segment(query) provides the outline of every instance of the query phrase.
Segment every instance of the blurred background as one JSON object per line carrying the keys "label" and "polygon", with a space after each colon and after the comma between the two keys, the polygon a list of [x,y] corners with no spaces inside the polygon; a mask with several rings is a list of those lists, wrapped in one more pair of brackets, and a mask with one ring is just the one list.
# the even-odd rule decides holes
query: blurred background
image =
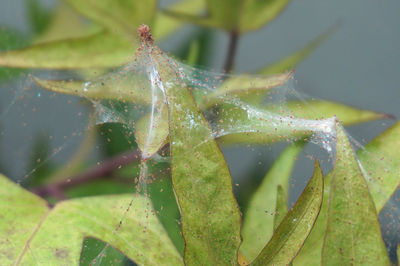
{"label": "blurred background", "polygon": [[[259,30],[244,34],[239,41],[233,73],[253,72],[269,64],[273,63],[302,48],[328,30],[334,28],[327,38],[295,67],[296,90],[312,97],[335,101],[362,109],[368,109],[400,117],[399,61],[400,63],[400,19],[398,15],[400,8],[400,2],[395,0],[374,1],[370,0],[344,0],[328,1],[305,0],[291,2],[285,10],[273,21]],[[0,143],[0,169],[10,177],[17,180],[36,166],[25,153],[31,154],[36,144],[43,152],[43,145],[51,145],[41,141],[36,132],[46,132],[46,127],[56,136],[66,135],[65,132],[81,132],[83,119],[75,122],[70,119],[72,113],[64,112],[57,113],[53,118],[39,123],[32,122],[23,135],[19,129],[12,130],[12,124],[20,117],[7,110],[15,95],[9,91],[26,86],[26,79],[20,79],[10,69],[2,72],[0,99],[1,128]],[[30,40],[45,30],[53,12],[59,4],[59,0],[0,0],[0,22],[2,45],[1,50],[20,47],[28,44]],[[206,29],[188,24],[159,44],[162,49],[184,59],[192,38],[201,38],[203,50],[197,66],[222,71],[229,42],[229,35],[222,31],[213,29]],[[242,147],[224,149],[235,183],[247,179],[256,180],[253,185],[246,184],[241,192],[244,196],[256,186],[283,147],[278,145],[276,147],[256,148],[250,151]],[[301,155],[293,173],[293,190],[290,195],[290,205],[297,199],[312,172],[311,161]],[[393,120],[384,120],[348,127],[350,134],[360,141],[368,141],[391,124]],[[80,144],[82,138],[74,138],[62,147],[63,153],[55,159],[61,162],[70,156]],[[390,222],[393,227],[384,237],[390,247],[396,247],[399,241],[398,224]],[[42,112],[47,114],[60,107],[65,100],[47,102],[47,106],[42,108]],[[16,156],[10,161],[9,151],[13,150],[16,145],[20,148],[18,161]],[[166,7],[177,1],[169,0],[160,0],[160,8]],[[100,156],[95,152],[91,154],[95,162]],[[107,193],[120,192],[117,188],[107,190]],[[86,189],[79,187],[77,195]],[[395,248],[389,251],[393,257]],[[26,110],[23,116],[29,116]],[[54,127],[56,121],[62,121]],[[83,194],[97,194],[93,192]],[[82,112],[88,109],[82,108]]]}

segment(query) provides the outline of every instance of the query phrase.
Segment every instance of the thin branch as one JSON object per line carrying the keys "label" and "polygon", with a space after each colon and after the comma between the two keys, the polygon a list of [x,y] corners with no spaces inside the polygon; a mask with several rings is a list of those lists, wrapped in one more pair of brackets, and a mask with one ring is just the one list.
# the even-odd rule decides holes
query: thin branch
{"label": "thin branch", "polygon": [[110,176],[114,171],[126,165],[139,160],[141,158],[139,150],[134,150],[112,157],[93,167],[87,171],[60,181],[35,188],[30,189],[32,192],[42,197],[53,196],[59,199],[64,199],[66,198],[62,191],[71,187],[86,183],[102,178],[106,176]]}
{"label": "thin branch", "polygon": [[237,49],[237,46],[239,38],[239,33],[236,31],[232,31],[229,36],[230,40],[229,41],[229,45],[226,57],[226,60],[224,70],[228,73],[231,71],[234,65],[235,58]]}

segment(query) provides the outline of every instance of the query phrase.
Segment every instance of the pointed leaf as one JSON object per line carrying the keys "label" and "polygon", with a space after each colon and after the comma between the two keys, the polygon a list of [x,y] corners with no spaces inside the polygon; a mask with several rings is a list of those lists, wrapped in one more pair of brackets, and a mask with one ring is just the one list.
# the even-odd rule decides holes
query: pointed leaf
{"label": "pointed leaf", "polygon": [[243,242],[240,248],[240,252],[250,261],[254,260],[271,237],[273,233],[274,215],[277,202],[277,187],[281,186],[285,198],[288,194],[290,176],[297,157],[299,153],[302,149],[303,145],[292,145],[283,152],[281,154],[266,175],[257,190],[253,195],[249,203],[247,212],[245,213],[242,231]]}
{"label": "pointed leaf", "polygon": [[[224,129],[224,132],[218,140],[221,144],[226,145],[241,143],[256,143],[267,144],[281,141],[301,139],[308,136],[317,129],[311,126],[313,120],[323,125],[324,118],[328,123],[328,118],[335,116],[341,120],[344,125],[350,125],[380,119],[387,119],[389,115],[366,110],[358,109],[337,103],[321,100],[315,100],[306,102],[292,101],[286,103],[283,107],[287,109],[287,115],[280,115],[279,110],[282,106],[276,105],[268,105],[257,108],[251,107],[254,112],[249,113],[246,106],[225,106],[222,108],[229,111],[221,113],[218,128]],[[294,119],[291,124],[282,123],[282,119],[286,120],[290,117],[289,114],[293,115]],[[279,127],[273,125],[279,124]]]}
{"label": "pointed leaf", "polygon": [[87,82],[81,81],[46,80],[42,80],[33,76],[33,80],[40,86],[50,91],[65,94],[74,95],[91,99],[107,99],[124,100],[139,103],[150,104],[150,92],[145,90],[141,90],[136,87],[131,87],[131,80],[123,79],[116,81],[104,79],[104,81],[90,83],[90,90]]}
{"label": "pointed leaf", "polygon": [[337,27],[333,27],[328,30],[316,38],[304,47],[301,49],[291,54],[280,60],[269,65],[258,71],[260,74],[267,75],[275,74],[280,73],[291,70],[299,63],[303,60],[313,51],[323,43],[332,33]]}
{"label": "pointed leaf", "polygon": [[360,169],[353,150],[346,135],[341,126],[337,122],[336,127],[337,138],[336,155],[336,161],[330,188],[330,193],[327,226],[322,253],[322,263],[332,265],[366,264],[387,265],[391,265],[381,235],[380,227],[375,207],[368,189],[368,187]]}
{"label": "pointed leaf", "polygon": [[[172,164],[171,170],[174,189],[181,212],[182,222],[182,231],[185,242],[185,263],[189,265],[237,265],[237,251],[240,244],[240,216],[237,204],[232,191],[232,183],[229,171],[223,156],[212,135],[211,130],[203,115],[196,105],[192,96],[187,88],[178,86],[164,85],[168,90],[166,91],[168,102],[170,141]],[[170,69],[171,73],[161,72],[161,80],[167,84],[182,84],[180,80],[170,80],[178,76],[175,69]],[[163,58],[157,58],[155,62],[165,63]],[[155,69],[161,68],[155,65]]]}
{"label": "pointed leaf", "polygon": [[266,24],[270,22],[278,16],[288,4],[289,4],[290,0],[271,0],[267,1],[251,0],[243,1],[242,0],[243,4],[241,7],[241,14],[239,26],[239,31],[242,33],[249,31],[256,30],[262,27]]}
{"label": "pointed leaf", "polygon": [[343,125],[347,126],[370,121],[382,119],[387,119],[392,117],[387,114],[368,110],[364,109],[360,109],[347,105],[342,104],[340,103],[323,100],[307,100],[305,101],[289,101],[286,106],[298,117],[310,119],[322,119],[329,118],[335,116],[340,120]]}
{"label": "pointed leaf", "polygon": [[251,265],[288,265],[293,259],[299,251],[310,232],[318,216],[323,198],[323,177],[322,172],[317,161],[315,161],[314,173],[307,186],[292,209],[288,213],[276,230],[272,238],[257,257]]}
{"label": "pointed leaf", "polygon": [[400,184],[400,159],[400,122],[397,122],[365,146],[365,149],[360,149],[358,152],[359,159],[365,170],[363,173],[365,176],[370,192],[372,196],[378,213],[380,212],[386,203],[397,189]]}
{"label": "pointed leaf", "polygon": [[[53,209],[48,209],[46,202],[9,181],[5,177],[1,176],[0,212],[2,216],[0,227],[1,234],[6,237],[0,244],[0,254],[2,254],[2,263],[8,264],[35,265],[43,263],[53,265],[78,265],[84,238],[88,236],[97,238],[109,243],[137,263],[142,264],[173,265],[182,265],[182,259],[170,240],[165,230],[151,211],[149,199],[139,196],[125,195],[93,197],[70,200],[59,203]],[[115,229],[124,215],[126,208],[121,206],[128,204],[133,199],[132,207],[125,217],[121,228],[114,234]]]}
{"label": "pointed leaf", "polygon": [[17,50],[13,50],[0,53],[0,66],[27,68],[39,68],[62,69],[81,68],[110,67],[117,66],[128,61],[135,48],[130,42],[122,38],[107,32],[102,32],[81,38],[43,43]]}
{"label": "pointed leaf", "polygon": [[282,73],[284,74],[279,74],[265,77],[261,76],[245,74],[236,76],[229,78],[224,82],[214,91],[208,95],[200,105],[202,109],[206,109],[220,102],[224,99],[223,96],[238,97],[249,95],[256,95],[257,98],[260,98],[258,94],[260,93],[267,92],[272,89],[280,86],[286,83],[291,76],[291,73]]}
{"label": "pointed leaf", "polygon": [[[400,181],[398,173],[399,169],[398,160],[390,160],[386,166],[381,165],[374,156],[374,161],[368,158],[376,153],[380,156],[387,158],[396,158],[396,153],[400,148],[399,136],[400,132],[400,122],[398,122],[387,130],[382,133],[366,145],[365,149],[360,149],[357,153],[360,161],[364,168],[370,168],[374,169],[371,173],[375,176],[383,176],[379,181],[375,178],[371,179],[366,179],[374,202],[378,212],[380,211],[386,202],[390,199],[391,195],[397,188]],[[322,248],[327,221],[329,192],[331,180],[334,174],[330,172],[325,179],[325,186],[324,199],[318,219],[310,235],[301,251],[294,261],[294,265],[321,265],[321,260]]]}
{"label": "pointed leaf", "polygon": [[277,188],[277,195],[275,211],[274,216],[273,227],[274,232],[276,229],[282,221],[285,216],[287,213],[287,195],[281,185],[278,185]]}
{"label": "pointed leaf", "polygon": [[111,32],[120,34],[131,40],[135,40],[137,35],[136,32],[137,28],[142,24],[146,24],[150,25],[152,23],[156,10],[157,4],[156,0],[137,1],[115,0],[88,0],[84,1],[76,0],[65,0],[73,7],[82,14],[108,29]]}

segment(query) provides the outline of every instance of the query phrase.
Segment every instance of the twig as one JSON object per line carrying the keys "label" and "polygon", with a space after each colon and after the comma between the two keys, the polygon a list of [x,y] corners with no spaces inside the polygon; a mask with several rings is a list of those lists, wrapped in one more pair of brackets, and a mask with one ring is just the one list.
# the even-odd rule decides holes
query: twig
{"label": "twig", "polygon": [[234,63],[236,54],[237,46],[239,38],[239,33],[236,31],[232,31],[229,37],[230,37],[228,50],[227,52],[225,65],[224,70],[228,73],[232,70]]}
{"label": "twig", "polygon": [[132,162],[140,160],[141,156],[139,150],[134,150],[113,157],[108,159],[85,172],[68,178],[64,180],[53,183],[48,184],[43,186],[31,189],[32,192],[42,197],[53,196],[61,200],[66,198],[63,192],[65,189],[85,183],[87,183],[103,177],[111,175],[115,170]]}

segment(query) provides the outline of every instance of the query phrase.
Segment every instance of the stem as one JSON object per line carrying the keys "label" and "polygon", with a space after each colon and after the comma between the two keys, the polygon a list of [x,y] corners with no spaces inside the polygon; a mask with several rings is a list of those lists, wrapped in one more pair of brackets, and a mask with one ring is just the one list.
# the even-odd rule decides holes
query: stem
{"label": "stem", "polygon": [[239,33],[236,31],[231,31],[229,37],[230,37],[228,50],[227,53],[225,65],[224,70],[228,73],[232,70],[234,63],[236,53],[237,49],[237,46],[239,38]]}
{"label": "stem", "polygon": [[134,150],[112,157],[97,165],[85,172],[54,183],[52,183],[39,187],[31,189],[32,192],[42,197],[53,196],[61,200],[66,198],[62,192],[66,189],[75,186],[93,181],[112,174],[115,170],[132,162],[140,160],[141,156],[139,150]]}

